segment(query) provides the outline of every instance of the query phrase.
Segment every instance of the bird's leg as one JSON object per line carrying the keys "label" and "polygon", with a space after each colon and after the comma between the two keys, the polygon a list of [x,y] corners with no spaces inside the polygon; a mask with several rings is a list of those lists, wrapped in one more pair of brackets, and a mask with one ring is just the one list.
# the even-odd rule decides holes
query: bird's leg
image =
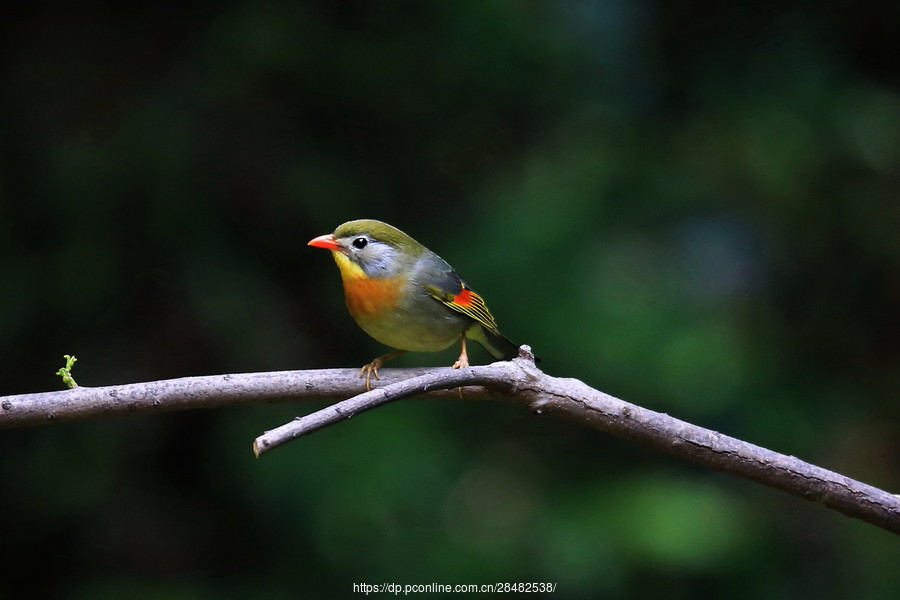
{"label": "bird's leg", "polygon": [[[464,331],[461,335],[461,353],[458,359],[452,366],[453,369],[468,368],[469,364],[467,355],[466,350],[466,336]],[[462,398],[462,387],[458,387],[457,392],[460,398]]]}
{"label": "bird's leg", "polygon": [[469,363],[466,350],[466,336],[464,331],[461,335],[461,353],[457,361],[453,364],[452,369],[469,368]]}
{"label": "bird's leg", "polygon": [[378,370],[383,364],[385,362],[393,358],[401,355],[407,352],[406,350],[397,350],[378,357],[369,363],[363,366],[360,370],[360,377],[365,377],[366,387],[367,391],[371,390],[370,382],[370,378],[373,373],[377,381],[379,379]]}

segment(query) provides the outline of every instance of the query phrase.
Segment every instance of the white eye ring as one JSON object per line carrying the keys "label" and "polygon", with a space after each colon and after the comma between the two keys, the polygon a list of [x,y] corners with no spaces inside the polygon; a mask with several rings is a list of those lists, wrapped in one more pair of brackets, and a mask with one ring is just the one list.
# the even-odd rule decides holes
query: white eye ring
{"label": "white eye ring", "polygon": [[363,249],[367,245],[368,241],[365,237],[358,237],[351,242],[353,246],[358,249]]}

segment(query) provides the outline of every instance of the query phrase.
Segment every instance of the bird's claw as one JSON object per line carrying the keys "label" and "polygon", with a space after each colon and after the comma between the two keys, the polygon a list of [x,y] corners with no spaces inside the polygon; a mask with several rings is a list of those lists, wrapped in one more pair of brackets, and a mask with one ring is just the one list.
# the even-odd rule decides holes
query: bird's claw
{"label": "bird's claw", "polygon": [[370,380],[372,375],[374,374],[376,380],[380,380],[378,370],[386,361],[403,354],[407,352],[406,350],[397,350],[378,357],[369,363],[363,366],[360,370],[359,377],[365,377],[366,387],[367,392],[371,390]]}
{"label": "bird's claw", "polygon": [[[470,367],[467,356],[463,355],[452,365],[452,369],[464,369]],[[462,398],[462,387],[456,388],[459,397]]]}
{"label": "bird's claw", "polygon": [[372,375],[374,375],[375,379],[379,381],[378,369],[382,364],[382,360],[376,359],[360,368],[359,377],[364,377],[365,379],[366,390],[370,392],[371,388],[370,380]]}

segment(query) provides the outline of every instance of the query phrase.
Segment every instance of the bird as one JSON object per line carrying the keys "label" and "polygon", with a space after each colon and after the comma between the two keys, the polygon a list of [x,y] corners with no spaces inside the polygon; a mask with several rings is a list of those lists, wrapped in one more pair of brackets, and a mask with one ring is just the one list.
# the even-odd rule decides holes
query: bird
{"label": "bird", "polygon": [[371,337],[396,350],[377,357],[360,369],[360,377],[365,377],[366,390],[370,389],[370,378],[379,379],[378,370],[386,361],[410,351],[436,352],[445,349],[458,340],[462,350],[452,369],[469,368],[466,339],[477,340],[495,359],[508,360],[518,356],[518,346],[500,333],[496,322],[481,296],[468,285],[446,261],[402,231],[382,221],[371,219],[357,219],[340,224],[331,234],[320,235],[309,241],[307,245],[330,250],[341,274],[346,306],[356,323]]}

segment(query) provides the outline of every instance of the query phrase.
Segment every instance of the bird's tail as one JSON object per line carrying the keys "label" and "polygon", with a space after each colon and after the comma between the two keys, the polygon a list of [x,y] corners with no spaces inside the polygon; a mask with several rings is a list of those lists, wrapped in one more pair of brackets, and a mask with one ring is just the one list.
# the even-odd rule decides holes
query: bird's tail
{"label": "bird's tail", "polygon": [[494,358],[501,360],[511,360],[519,355],[519,350],[517,345],[501,334],[497,332],[491,331],[484,327],[478,327],[478,332],[469,331],[467,336],[479,342]]}

